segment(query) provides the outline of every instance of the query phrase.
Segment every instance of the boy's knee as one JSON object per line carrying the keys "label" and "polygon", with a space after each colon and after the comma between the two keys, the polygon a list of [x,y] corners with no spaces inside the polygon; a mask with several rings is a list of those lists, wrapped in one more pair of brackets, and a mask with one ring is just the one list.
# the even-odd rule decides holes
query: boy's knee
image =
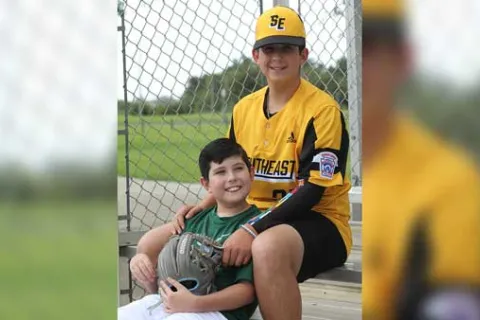
{"label": "boy's knee", "polygon": [[259,235],[253,242],[252,245],[252,255],[256,260],[261,259],[263,260],[269,258],[269,257],[274,258],[276,254],[275,250],[279,248],[275,246],[273,237],[267,237]]}
{"label": "boy's knee", "polygon": [[303,242],[301,237],[293,227],[286,225],[279,225],[263,232],[252,242],[252,255],[255,266],[260,268],[263,267],[271,269],[271,265],[277,268],[286,267],[290,267],[295,270],[299,269],[303,256]]}

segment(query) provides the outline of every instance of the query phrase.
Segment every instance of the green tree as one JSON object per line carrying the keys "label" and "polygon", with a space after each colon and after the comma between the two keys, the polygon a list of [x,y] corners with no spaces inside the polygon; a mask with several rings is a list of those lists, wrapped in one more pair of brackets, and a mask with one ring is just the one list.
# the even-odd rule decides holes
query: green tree
{"label": "green tree", "polygon": [[341,57],[334,65],[327,68],[324,64],[312,61],[312,60],[307,61],[303,68],[303,76],[314,85],[332,95],[342,108],[348,108],[348,90],[347,67],[347,61],[345,57]]}
{"label": "green tree", "polygon": [[[249,57],[243,56],[238,59],[234,60],[230,66],[221,72],[213,74],[208,74],[200,76],[193,76],[188,80],[185,91],[178,102],[166,107],[168,113],[186,113],[213,112],[229,112],[238,101],[245,96],[254,92],[265,86],[267,83],[258,66]],[[303,66],[303,76],[314,85],[334,96],[340,105],[345,108],[348,104],[347,93],[347,63],[344,57],[338,60],[336,64],[327,68],[324,64],[311,60]]]}

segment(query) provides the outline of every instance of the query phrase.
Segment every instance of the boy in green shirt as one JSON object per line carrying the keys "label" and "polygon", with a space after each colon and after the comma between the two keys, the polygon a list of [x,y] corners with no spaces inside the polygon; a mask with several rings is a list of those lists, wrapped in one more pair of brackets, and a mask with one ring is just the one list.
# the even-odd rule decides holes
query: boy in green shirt
{"label": "boy in green shirt", "polygon": [[[178,291],[172,291],[163,282],[160,289],[161,297],[157,292],[155,265],[159,254],[171,235],[183,232],[175,222],[170,222],[147,232],[140,240],[137,247],[137,253],[130,262],[130,267],[133,277],[151,294],[118,309],[118,319],[127,320],[188,319],[209,320],[249,320],[257,306],[253,284],[253,267],[251,262],[241,267],[221,267],[216,276],[215,284],[216,292],[202,296],[197,296],[177,282],[171,281]],[[208,236],[221,244],[234,232],[250,219],[261,212],[256,206],[248,204],[246,200],[254,175],[249,159],[242,147],[232,140],[221,138],[211,142],[200,152],[199,165],[202,176],[200,180],[203,187],[216,199],[217,205],[198,214],[186,222],[184,232],[191,232]],[[149,308],[161,300],[162,304],[157,308]]]}

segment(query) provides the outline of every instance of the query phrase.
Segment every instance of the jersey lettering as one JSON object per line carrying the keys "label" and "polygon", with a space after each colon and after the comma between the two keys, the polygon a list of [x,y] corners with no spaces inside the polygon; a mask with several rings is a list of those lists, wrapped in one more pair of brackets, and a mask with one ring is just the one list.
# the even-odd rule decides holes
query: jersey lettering
{"label": "jersey lettering", "polygon": [[259,158],[250,158],[250,161],[255,171],[255,179],[257,180],[273,182],[291,182],[295,181],[295,160],[271,160]]}
{"label": "jersey lettering", "polygon": [[280,173],[280,166],[281,162],[277,161],[276,160],[276,164],[273,174],[275,175],[279,175]]}
{"label": "jersey lettering", "polygon": [[[283,175],[284,175],[288,172],[289,168],[288,166],[289,162],[285,161],[283,161],[282,164],[282,170],[280,174]],[[292,161],[293,163],[295,162],[293,161]]]}
{"label": "jersey lettering", "polygon": [[266,171],[267,174],[270,175],[271,175],[272,164],[273,164],[278,161],[273,161],[269,160],[268,163],[268,167]]}

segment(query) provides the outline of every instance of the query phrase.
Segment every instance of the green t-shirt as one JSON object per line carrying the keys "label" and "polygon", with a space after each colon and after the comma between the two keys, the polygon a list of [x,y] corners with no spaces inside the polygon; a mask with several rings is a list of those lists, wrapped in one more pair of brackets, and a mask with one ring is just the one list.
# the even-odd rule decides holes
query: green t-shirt
{"label": "green t-shirt", "polygon": [[[217,214],[217,207],[202,211],[190,219],[186,221],[185,232],[190,232],[205,235],[213,239],[221,244],[243,224],[244,224],[251,218],[262,212],[255,206],[253,205],[245,211],[232,217],[219,217]],[[253,265],[251,260],[247,265],[240,267],[236,267],[220,268],[216,276],[215,282],[216,290],[218,291],[242,281],[253,283]],[[229,320],[247,320],[251,318],[258,304],[256,299],[251,304],[234,310],[220,312]]]}

